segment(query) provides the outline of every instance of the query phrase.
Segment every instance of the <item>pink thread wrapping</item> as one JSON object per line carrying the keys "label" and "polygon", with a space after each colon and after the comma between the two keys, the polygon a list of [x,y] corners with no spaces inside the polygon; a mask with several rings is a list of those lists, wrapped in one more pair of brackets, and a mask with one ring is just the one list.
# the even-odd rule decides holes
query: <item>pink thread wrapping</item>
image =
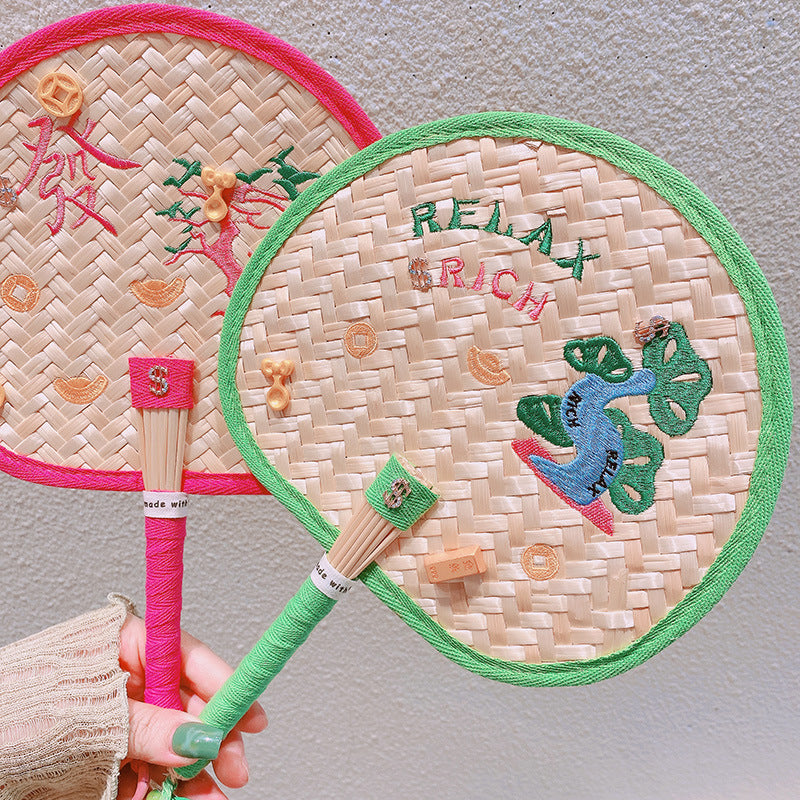
{"label": "pink thread wrapping", "polygon": [[147,357],[130,357],[129,364],[132,400],[132,405],[136,408],[156,409],[160,408],[189,409],[193,407],[193,385],[194,361],[186,359]]}
{"label": "pink thread wrapping", "polygon": [[579,505],[566,495],[535,468],[530,460],[530,455],[537,455],[551,461],[555,461],[554,457],[534,439],[516,440],[512,442],[512,447],[515,452],[526,465],[532,469],[538,478],[571,507],[578,511],[600,530],[610,536],[613,535],[614,524],[612,514],[599,498],[584,506]]}
{"label": "pink thread wrapping", "polygon": [[182,603],[183,554],[186,531],[186,518],[172,519],[162,519],[145,517],[146,546],[146,605],[145,620],[146,628],[145,701],[166,708],[183,709],[179,690],[181,665],[180,642],[180,622]]}
{"label": "pink thread wrapping", "polygon": [[356,102],[332,77],[304,54],[277,38],[245,23],[200,10],[159,4],[142,4],[99,9],[55,23],[22,39],[0,53],[0,86],[39,63],[63,51],[109,36],[151,32],[180,34],[206,40],[236,49],[279,69],[314,95],[340,122],[358,147],[362,148],[380,138],[379,132]]}

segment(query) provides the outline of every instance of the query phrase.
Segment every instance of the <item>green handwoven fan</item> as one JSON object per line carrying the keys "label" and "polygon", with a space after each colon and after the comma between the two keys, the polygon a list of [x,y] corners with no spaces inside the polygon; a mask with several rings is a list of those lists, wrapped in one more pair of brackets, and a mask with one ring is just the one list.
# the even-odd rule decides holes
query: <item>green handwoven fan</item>
{"label": "green handwoven fan", "polygon": [[[487,677],[522,685],[582,684],[615,675],[647,659],[687,630],[720,598],[750,558],[772,512],[786,461],[791,423],[791,395],[785,341],[773,297],[751,254],[711,202],[677,171],[629,142],[599,130],[545,116],[496,113],[436,122],[386,137],[329,172],[298,199],[271,229],[238,282],[224,320],[219,367],[221,400],[230,432],[252,472],[327,549],[352,520],[368,487],[394,453],[403,453],[439,495],[439,502],[395,541],[362,576],[368,587],[441,652],[458,663]],[[291,398],[282,412],[271,407],[272,378],[261,369],[265,360],[295,365],[283,386]],[[260,667],[252,659],[244,666],[252,679]],[[218,705],[242,700],[234,689]],[[265,665],[274,674],[286,658]]]}

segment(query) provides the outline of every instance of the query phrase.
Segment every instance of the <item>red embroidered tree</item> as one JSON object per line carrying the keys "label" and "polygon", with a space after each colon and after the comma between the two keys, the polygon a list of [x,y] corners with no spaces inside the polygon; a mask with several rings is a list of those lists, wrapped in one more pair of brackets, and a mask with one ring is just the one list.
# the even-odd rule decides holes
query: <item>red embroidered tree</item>
{"label": "red embroidered tree", "polygon": [[271,182],[287,191],[285,195],[254,186],[263,175],[275,172],[270,168],[261,168],[252,173],[236,173],[237,184],[223,195],[229,207],[229,213],[220,223],[214,223],[207,219],[192,218],[198,213],[209,196],[202,188],[196,191],[187,190],[183,186],[191,179],[200,177],[202,170],[201,162],[184,159],[173,159],[186,170],[181,178],[169,177],[163,184],[176,187],[182,198],[202,203],[187,210],[183,208],[183,199],[156,213],[186,224],[181,232],[190,234],[188,238],[176,247],[164,247],[172,255],[165,261],[165,265],[172,265],[185,255],[194,254],[207,256],[220,268],[227,278],[225,292],[229,297],[243,269],[232,252],[234,243],[245,224],[257,230],[267,230],[271,224],[260,224],[259,218],[268,207],[282,211],[300,192],[298,186],[320,176],[316,173],[302,171],[285,162],[293,148],[289,147],[268,162],[276,164],[279,177]]}

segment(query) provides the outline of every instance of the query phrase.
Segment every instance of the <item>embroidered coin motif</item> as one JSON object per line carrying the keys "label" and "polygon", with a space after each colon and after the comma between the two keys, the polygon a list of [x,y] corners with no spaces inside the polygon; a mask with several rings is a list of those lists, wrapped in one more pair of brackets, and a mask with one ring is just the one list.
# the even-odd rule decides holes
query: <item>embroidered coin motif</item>
{"label": "embroidered coin motif", "polygon": [[46,74],[39,83],[37,91],[37,98],[44,109],[49,113],[60,118],[71,117],[79,110],[83,102],[83,91],[76,80],[72,76],[57,72]]}
{"label": "embroidered coin motif", "polygon": [[350,326],[345,333],[344,341],[347,352],[354,357],[360,359],[372,354],[377,348],[378,344],[377,335],[374,329],[369,323],[363,322],[358,322]]}
{"label": "embroidered coin motif", "polygon": [[[0,298],[12,311],[23,312],[29,311],[36,306],[40,295],[38,286],[32,278],[24,275],[13,275],[6,278],[0,286]],[[24,292],[24,297],[19,296],[20,292]]]}
{"label": "embroidered coin motif", "polygon": [[544,544],[537,544],[529,547],[522,553],[521,563],[524,570],[531,579],[538,581],[543,581],[555,576],[559,568],[559,562],[556,554],[552,547]]}
{"label": "embroidered coin motif", "polygon": [[498,386],[510,380],[510,375],[501,365],[499,359],[495,354],[480,350],[475,346],[471,346],[468,351],[467,358],[467,364],[470,372],[479,382],[492,386]]}
{"label": "embroidered coin motif", "polygon": [[0,179],[0,207],[12,208],[16,206],[17,200],[17,194],[10,179],[3,175]]}

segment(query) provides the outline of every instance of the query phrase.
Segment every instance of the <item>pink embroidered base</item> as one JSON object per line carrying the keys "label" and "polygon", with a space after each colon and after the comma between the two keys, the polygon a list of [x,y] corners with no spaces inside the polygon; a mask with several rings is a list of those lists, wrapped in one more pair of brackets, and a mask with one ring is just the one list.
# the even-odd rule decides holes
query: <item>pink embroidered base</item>
{"label": "pink embroidered base", "polygon": [[[160,4],[140,4],[99,9],[55,23],[26,37],[0,52],[0,88],[36,64],[66,50],[110,36],[144,33],[170,33],[189,36],[233,48],[279,69],[310,92],[342,125],[360,149],[381,138],[378,131],[352,97],[325,71],[302,53],[279,39],[245,23],[201,10]],[[143,485],[140,471],[117,471],[67,467],[44,463],[34,458],[16,454],[0,445],[0,469],[14,477],[37,483],[62,487],[118,491],[143,491]],[[192,494],[222,495],[229,494],[269,494],[250,474],[211,474],[186,471],[183,491]],[[84,134],[65,128],[70,135],[85,147],[91,147]]]}
{"label": "pink embroidered base", "polygon": [[584,506],[577,504],[546,478],[541,472],[536,469],[530,460],[530,455],[536,455],[554,462],[554,457],[543,447],[534,438],[526,440],[516,440],[511,443],[514,451],[527,466],[531,468],[539,479],[571,507],[578,511],[600,530],[610,536],[613,535],[614,526],[612,514],[599,498]]}

